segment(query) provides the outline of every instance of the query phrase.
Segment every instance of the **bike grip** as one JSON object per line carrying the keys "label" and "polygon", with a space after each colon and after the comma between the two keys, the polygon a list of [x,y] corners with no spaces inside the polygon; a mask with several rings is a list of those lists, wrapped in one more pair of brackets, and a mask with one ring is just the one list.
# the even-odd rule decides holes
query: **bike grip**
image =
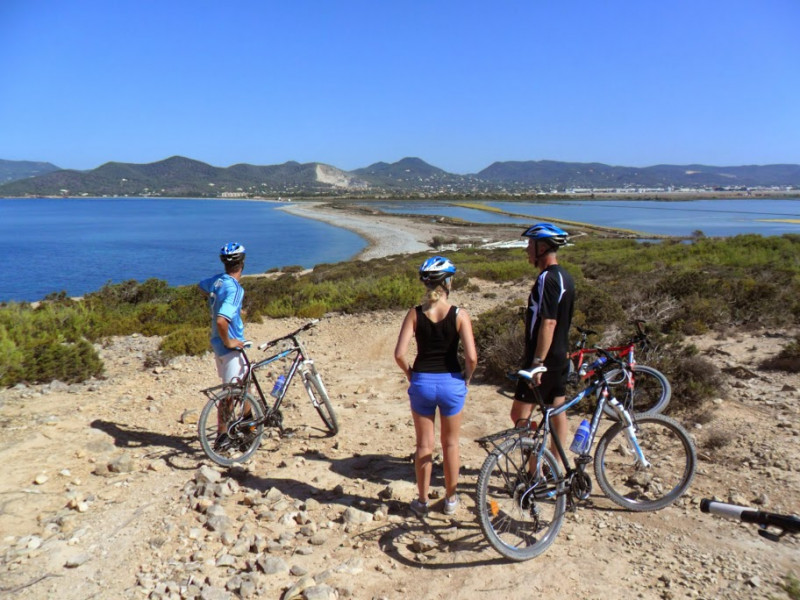
{"label": "bike grip", "polygon": [[714,514],[723,517],[735,520],[743,520],[743,514],[747,512],[753,513],[758,512],[749,508],[736,505],[728,504],[708,499],[702,499],[700,505],[701,512]]}
{"label": "bike grip", "polygon": [[543,366],[540,366],[530,370],[521,370],[517,371],[517,375],[522,378],[528,380],[532,380],[534,375],[538,373],[543,373],[547,371],[547,368]]}

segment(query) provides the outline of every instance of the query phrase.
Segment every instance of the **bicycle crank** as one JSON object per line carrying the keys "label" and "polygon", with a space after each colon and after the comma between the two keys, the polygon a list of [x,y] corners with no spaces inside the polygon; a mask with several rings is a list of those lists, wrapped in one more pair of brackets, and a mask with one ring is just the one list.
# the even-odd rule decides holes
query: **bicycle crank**
{"label": "bicycle crank", "polygon": [[571,483],[571,494],[577,499],[582,501],[589,499],[592,489],[592,479],[582,470],[576,471]]}

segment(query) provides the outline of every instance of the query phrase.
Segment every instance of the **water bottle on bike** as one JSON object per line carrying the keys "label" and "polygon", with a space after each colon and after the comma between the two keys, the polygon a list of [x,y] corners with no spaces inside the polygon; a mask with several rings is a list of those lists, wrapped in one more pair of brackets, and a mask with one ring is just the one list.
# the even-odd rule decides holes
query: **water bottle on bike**
{"label": "water bottle on bike", "polygon": [[590,424],[585,418],[581,423],[575,434],[573,441],[569,449],[574,453],[579,454],[583,454],[588,451],[588,447],[590,432]]}
{"label": "water bottle on bike", "polygon": [[278,398],[280,395],[284,387],[286,379],[285,375],[281,374],[277,379],[275,383],[273,388],[270,393],[273,397]]}

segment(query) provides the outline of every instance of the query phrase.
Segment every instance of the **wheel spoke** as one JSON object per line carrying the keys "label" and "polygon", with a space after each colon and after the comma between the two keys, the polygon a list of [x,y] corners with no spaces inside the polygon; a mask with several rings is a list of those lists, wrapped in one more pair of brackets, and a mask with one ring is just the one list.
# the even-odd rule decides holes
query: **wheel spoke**
{"label": "wheel spoke", "polygon": [[480,518],[481,527],[489,542],[500,554],[513,560],[525,560],[535,557],[552,544],[560,528],[566,503],[565,495],[543,498],[533,489],[548,485],[553,486],[558,472],[555,461],[549,452],[545,452],[545,472],[549,477],[547,482],[528,474],[529,457],[535,447],[532,440],[512,438],[488,456],[482,468],[478,483]]}
{"label": "wheel spoke", "polygon": [[599,444],[595,461],[595,473],[603,490],[613,500],[624,507],[636,510],[655,510],[665,507],[686,491],[694,475],[696,459],[693,444],[683,429],[671,419],[660,415],[638,418],[636,429],[636,441],[649,467],[643,464],[621,425],[615,426],[604,435]]}

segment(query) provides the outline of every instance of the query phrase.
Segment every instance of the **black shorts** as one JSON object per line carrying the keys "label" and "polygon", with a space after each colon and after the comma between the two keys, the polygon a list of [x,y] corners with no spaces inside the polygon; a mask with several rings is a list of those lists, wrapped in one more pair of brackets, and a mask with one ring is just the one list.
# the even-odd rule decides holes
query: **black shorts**
{"label": "black shorts", "polygon": [[[566,395],[566,386],[569,369],[569,364],[566,362],[561,370],[551,370],[548,366],[548,371],[542,374],[541,383],[537,389],[543,400],[546,405],[552,405],[555,398],[561,397]],[[536,397],[527,380],[520,378],[518,380],[514,398],[519,401],[526,403],[535,404],[537,403]]]}

